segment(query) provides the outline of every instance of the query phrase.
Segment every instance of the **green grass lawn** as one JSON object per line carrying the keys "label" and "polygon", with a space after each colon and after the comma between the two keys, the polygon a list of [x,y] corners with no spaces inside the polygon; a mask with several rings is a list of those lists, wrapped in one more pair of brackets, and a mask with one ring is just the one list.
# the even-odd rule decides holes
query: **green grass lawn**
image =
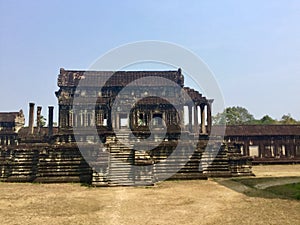
{"label": "green grass lawn", "polygon": [[[300,184],[299,179],[289,183],[290,184],[280,184],[292,179],[296,179],[298,177],[270,177],[268,178],[233,178],[228,180],[216,181],[223,185],[236,190],[241,192],[249,196],[255,197],[274,198],[278,198],[291,199],[300,200]],[[245,189],[238,188],[238,185],[249,187]],[[266,184],[271,185],[264,188],[260,186]]]}
{"label": "green grass lawn", "polygon": [[300,200],[300,183],[291,183],[293,184],[288,184],[284,185],[274,186],[266,188],[265,190],[277,195],[283,196],[288,198],[297,199],[295,200]]}

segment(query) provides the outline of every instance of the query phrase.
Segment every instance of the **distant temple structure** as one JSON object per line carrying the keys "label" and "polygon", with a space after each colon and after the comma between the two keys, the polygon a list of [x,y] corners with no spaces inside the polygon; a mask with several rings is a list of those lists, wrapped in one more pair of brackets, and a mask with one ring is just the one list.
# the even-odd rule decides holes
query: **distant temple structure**
{"label": "distant temple structure", "polygon": [[0,112],[0,144],[3,145],[13,145],[17,143],[17,138],[19,130],[24,127],[25,122],[25,118],[22,110],[18,111],[20,112]]}
{"label": "distant temple structure", "polygon": [[234,126],[226,126],[226,133],[224,138],[226,142],[231,143],[239,143],[241,146],[241,150],[242,154],[254,158],[254,164],[267,163],[300,163],[300,125],[236,125]]}
{"label": "distant temple structure", "polygon": [[[175,164],[164,164],[176,147],[179,139],[183,138],[183,151],[192,149],[192,153],[187,162],[179,157],[176,162],[183,165],[170,179],[203,179],[214,176],[222,177],[235,176],[247,176],[252,175],[251,168],[252,163],[295,163],[300,162],[300,125],[240,126],[228,126],[222,144],[216,132],[215,136],[210,135],[212,130],[217,131],[222,127],[212,126],[212,99],[208,99],[197,91],[184,86],[184,78],[181,69],[170,71],[119,71],[115,72],[103,71],[82,71],[61,69],[58,78],[58,89],[55,93],[58,100],[58,126],[54,126],[53,118],[54,106],[48,106],[48,127],[42,127],[42,106],[37,106],[35,114],[35,103],[29,103],[29,118],[28,127],[24,127],[25,121],[22,109],[18,112],[0,113],[0,181],[53,182],[83,182],[98,186],[131,185],[150,185],[158,181],[167,171],[171,171]],[[120,139],[130,140],[134,138],[143,139],[151,136],[151,129],[155,129],[154,137],[147,142],[135,143],[134,147],[124,145]],[[153,166],[149,170],[142,172],[134,172],[129,168],[133,166]],[[164,135],[163,140],[155,149],[149,149],[150,144],[157,145],[156,133]],[[100,148],[92,148],[91,143],[96,143],[98,137],[104,146]],[[78,145],[86,145],[87,151],[83,152],[79,151]],[[89,127],[95,127],[97,137],[89,132]],[[178,87],[187,94],[182,99]],[[192,145],[190,140],[196,140],[196,146]],[[166,127],[166,134],[163,133],[162,127]],[[141,151],[133,151],[136,146]],[[133,82],[135,86],[127,88]],[[153,96],[153,89],[157,96]],[[122,132],[127,129],[131,132]],[[120,136],[115,136],[118,131]]]}

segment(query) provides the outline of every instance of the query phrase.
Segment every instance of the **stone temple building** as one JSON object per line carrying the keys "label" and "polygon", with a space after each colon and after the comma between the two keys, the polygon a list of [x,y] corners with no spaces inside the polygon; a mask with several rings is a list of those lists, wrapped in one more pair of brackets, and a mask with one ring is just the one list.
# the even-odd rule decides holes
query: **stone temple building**
{"label": "stone temple building", "polygon": [[[183,126],[184,130],[194,134],[198,132],[202,135],[209,135],[212,123],[211,114],[211,107],[213,100],[207,99],[197,91],[184,86],[184,78],[179,68],[178,71],[119,71],[114,73],[107,71],[74,71],[61,69],[58,79],[59,90],[55,93],[58,99],[59,115],[59,127],[61,131],[73,133],[72,126],[87,127],[93,124],[99,129],[103,131],[111,131],[114,129],[119,129],[123,126],[128,126],[133,130],[146,128],[151,120],[155,118],[160,118],[165,121],[168,127],[176,128],[176,126]],[[112,104],[122,89],[132,82],[136,82],[136,86],[124,91],[123,96],[125,95],[126,100],[122,102],[123,111],[118,108],[113,112],[112,108]],[[169,80],[180,86],[189,96],[193,102],[189,101],[186,102],[182,101],[178,102],[178,89],[172,85],[168,86],[167,82],[163,83],[156,77],[161,77]],[[73,101],[74,97],[85,98],[82,109],[75,115],[73,109]],[[182,115],[179,115],[174,106],[163,99],[166,96],[178,104],[177,108],[181,110]],[[154,89],[154,93],[159,93],[162,97],[150,97],[149,88]],[[77,87],[80,81],[88,78],[85,77],[89,77],[89,81],[84,81],[80,88]],[[187,109],[186,124],[184,122],[184,107]],[[138,80],[146,77],[150,78],[147,83]],[[97,86],[107,80],[105,84],[99,91]],[[129,114],[124,112],[124,109],[131,109]],[[140,98],[142,99],[135,104],[135,98]],[[114,121],[112,121],[112,112],[114,115]],[[94,100],[95,96],[98,99]],[[201,115],[199,120],[199,114]]]}
{"label": "stone temple building", "polygon": [[[82,71],[61,69],[58,78],[58,89],[55,93],[58,100],[58,127],[53,127],[53,106],[49,106],[48,117],[48,127],[42,127],[40,122],[42,108],[38,105],[36,113],[37,126],[34,126],[34,103],[29,104],[29,126],[24,128],[24,118],[10,124],[13,144],[8,143],[5,135],[5,142],[0,147],[0,181],[59,182],[83,182],[99,186],[126,185],[150,185],[165,178],[172,179],[204,179],[210,176],[231,176],[252,175],[251,168],[252,158],[241,154],[241,145],[237,143],[225,143],[216,136],[210,137],[212,126],[211,112],[213,100],[207,98],[195,90],[184,86],[184,78],[181,69],[170,71],[118,71],[113,73],[108,71]],[[8,126],[3,118],[3,126]],[[0,131],[2,137],[5,131]]]}

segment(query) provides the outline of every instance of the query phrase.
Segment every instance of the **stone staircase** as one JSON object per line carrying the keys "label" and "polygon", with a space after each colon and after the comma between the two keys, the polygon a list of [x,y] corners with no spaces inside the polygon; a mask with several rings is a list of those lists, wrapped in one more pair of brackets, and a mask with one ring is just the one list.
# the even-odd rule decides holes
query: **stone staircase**
{"label": "stone staircase", "polygon": [[[120,185],[124,186],[141,185],[153,185],[152,176],[152,170],[149,171],[149,165],[151,165],[151,161],[149,164],[149,157],[146,151],[135,151],[134,145],[126,146],[120,142],[117,138],[111,136],[111,139],[108,139],[110,156],[109,165],[109,174],[108,179],[110,185]],[[118,136],[121,140],[132,138],[126,133],[119,133]],[[142,149],[140,145],[138,149]]]}
{"label": "stone staircase", "polygon": [[199,166],[201,171],[203,171],[203,174],[209,177],[221,177],[244,176],[252,176],[253,174],[251,169],[252,167],[252,158],[250,157],[242,156],[240,152],[239,146],[221,144],[220,148],[216,147],[221,143],[212,143],[205,149],[207,150],[203,152],[201,162]]}

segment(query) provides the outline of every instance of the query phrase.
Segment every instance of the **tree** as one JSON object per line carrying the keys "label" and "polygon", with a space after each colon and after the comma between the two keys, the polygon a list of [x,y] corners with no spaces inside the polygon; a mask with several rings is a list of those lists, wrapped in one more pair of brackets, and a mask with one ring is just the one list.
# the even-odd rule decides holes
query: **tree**
{"label": "tree", "polygon": [[280,121],[278,121],[282,124],[298,124],[299,122],[293,118],[292,119],[291,114],[286,114],[288,115],[283,115]]}
{"label": "tree", "polygon": [[[40,121],[40,127],[44,127],[46,124],[46,118],[45,117],[41,115],[40,118],[39,123]],[[36,122],[38,122],[37,120]]]}
{"label": "tree", "polygon": [[225,125],[226,123],[226,115],[223,111],[222,113],[218,113],[214,116],[212,116],[212,123],[215,125]]}
{"label": "tree", "polygon": [[214,116],[212,118],[213,124],[216,125],[249,125],[253,124],[260,125],[284,124],[300,124],[300,122],[295,119],[291,117],[291,114],[283,115],[280,121],[274,119],[268,115],[263,116],[261,119],[255,119],[253,115],[248,112],[248,110],[242,107],[236,106],[238,107],[227,107],[222,113],[218,113]]}
{"label": "tree", "polygon": [[218,113],[217,115],[213,117],[213,123],[217,125],[223,124],[232,125],[252,124],[256,123],[255,122],[254,116],[248,112],[248,110],[242,107],[236,106],[238,107],[227,107],[222,113]]}
{"label": "tree", "polygon": [[257,124],[265,125],[269,125],[278,123],[278,121],[272,118],[268,115],[263,116],[260,120],[257,120]]}

